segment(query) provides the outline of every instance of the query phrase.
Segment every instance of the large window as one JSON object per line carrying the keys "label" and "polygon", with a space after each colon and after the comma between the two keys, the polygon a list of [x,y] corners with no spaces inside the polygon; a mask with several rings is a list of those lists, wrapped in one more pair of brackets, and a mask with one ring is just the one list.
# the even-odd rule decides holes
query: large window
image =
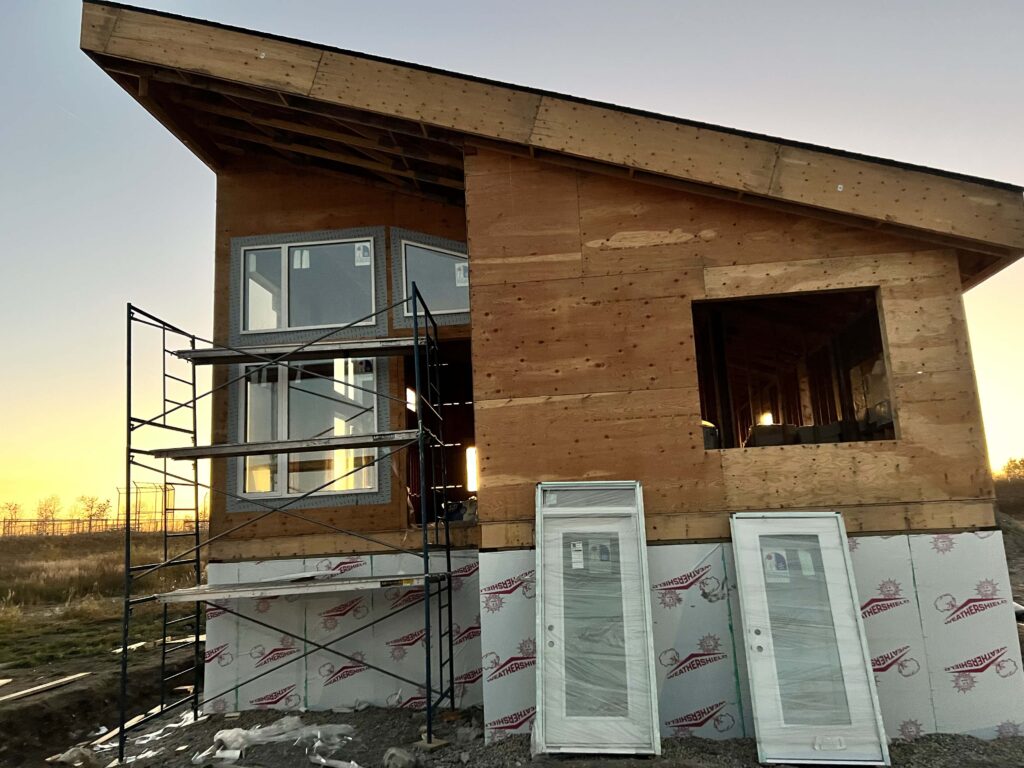
{"label": "large window", "polygon": [[[469,264],[466,255],[409,241],[403,240],[401,244],[401,254],[404,291],[404,299],[412,296],[412,283],[416,284],[426,303],[428,309],[434,314],[464,313],[469,311]],[[406,304],[405,315],[412,316],[412,304]]]}
{"label": "large window", "polygon": [[298,243],[256,247],[243,250],[243,288],[242,331],[264,331],[342,325],[361,320],[371,325],[373,320],[367,317],[375,311],[374,292],[374,254],[372,238],[311,243]]}
{"label": "large window", "polygon": [[895,439],[895,426],[875,289],[865,289],[701,302],[693,304],[694,328],[705,445],[708,449]]}
{"label": "large window", "polygon": [[[244,384],[243,432],[246,441],[297,440],[333,437],[366,435],[377,431],[375,361],[371,359],[339,359],[293,363],[288,366],[249,367]],[[360,448],[247,457],[244,461],[242,486],[245,494],[295,495],[313,491],[328,493],[373,491],[377,489],[376,449]]]}

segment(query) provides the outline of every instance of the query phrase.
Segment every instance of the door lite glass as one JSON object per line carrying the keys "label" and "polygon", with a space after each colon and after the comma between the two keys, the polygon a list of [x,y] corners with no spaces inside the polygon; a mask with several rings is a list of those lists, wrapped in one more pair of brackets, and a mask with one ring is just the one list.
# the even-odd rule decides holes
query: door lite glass
{"label": "door lite glass", "polygon": [[856,596],[851,581],[846,541],[840,516],[832,513],[793,515],[735,515],[732,526],[744,632],[760,760],[764,762],[795,762],[889,764]]}
{"label": "door lite glass", "polygon": [[639,485],[635,483],[553,484],[541,484],[538,491],[537,577],[538,581],[538,711],[534,730],[535,748],[542,752],[588,752],[659,753],[660,746],[654,678],[649,592]]}

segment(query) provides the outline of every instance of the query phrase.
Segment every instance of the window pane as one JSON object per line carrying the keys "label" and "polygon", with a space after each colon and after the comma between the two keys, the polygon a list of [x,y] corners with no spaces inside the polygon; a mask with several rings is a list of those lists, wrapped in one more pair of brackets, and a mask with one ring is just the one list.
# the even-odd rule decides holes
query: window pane
{"label": "window pane", "polygon": [[[258,369],[254,367],[248,375],[246,381],[245,439],[248,442],[260,442],[278,439],[278,418],[277,397],[278,367]],[[273,455],[245,457],[245,470],[244,491],[248,493],[261,493],[274,491],[277,483],[277,457]]]}
{"label": "window pane", "polygon": [[373,312],[374,284],[372,241],[356,242],[297,246],[289,248],[289,326],[296,327],[345,324],[365,317]]}
{"label": "window pane", "polygon": [[565,717],[629,717],[627,664],[624,631],[625,624],[618,534],[612,533],[570,532],[562,535],[562,565],[563,595],[572,598],[563,600],[565,644],[574,651],[565,657]]}
{"label": "window pane", "polygon": [[[332,361],[302,363],[289,367],[288,408],[289,439],[310,439],[335,436],[370,434],[375,431],[375,377],[373,359],[339,359]],[[375,449],[365,448],[294,454],[289,456],[289,492],[302,493],[316,489],[335,478],[342,478],[321,490],[325,492],[373,489],[376,485],[375,467],[370,465],[376,455]],[[358,467],[367,467],[355,472]]]}
{"label": "window pane", "polygon": [[784,723],[788,725],[847,725],[851,722],[848,702],[818,535],[766,535],[759,536],[772,640]]}
{"label": "window pane", "polygon": [[275,329],[279,327],[282,291],[281,284],[281,252],[280,248],[245,251],[244,330],[256,330]]}
{"label": "window pane", "polygon": [[[412,283],[415,282],[426,303],[428,310],[435,312],[469,311],[469,275],[467,258],[437,251],[417,245],[406,243],[404,247],[405,276],[406,280],[406,299],[412,295]],[[412,307],[408,306],[407,313],[412,314]]]}

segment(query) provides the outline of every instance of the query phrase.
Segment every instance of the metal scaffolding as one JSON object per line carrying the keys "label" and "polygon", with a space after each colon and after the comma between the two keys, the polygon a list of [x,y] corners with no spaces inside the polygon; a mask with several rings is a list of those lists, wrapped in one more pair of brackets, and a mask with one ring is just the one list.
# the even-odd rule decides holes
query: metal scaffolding
{"label": "metal scaffolding", "polygon": [[[359,659],[360,664],[425,691],[426,741],[432,743],[434,712],[446,701],[455,709],[451,563],[440,372],[441,363],[437,324],[414,283],[410,297],[300,343],[236,348],[202,338],[129,304],[127,310],[125,487],[130,489],[140,473],[155,477],[169,495],[163,507],[162,562],[135,563],[130,504],[125,507],[124,612],[121,657],[119,756],[123,760],[128,732],[172,710],[189,706],[196,717],[204,704],[321,650],[353,662],[357,660],[331,646],[417,604],[422,605],[424,625],[424,679],[417,681]],[[408,356],[413,361],[416,428],[357,435],[203,445],[198,442],[198,403],[218,391],[226,391],[272,365],[289,368],[303,361],[345,358],[374,358]],[[397,587],[421,587],[423,600],[402,606],[350,632],[319,643],[244,614],[219,602],[216,607],[245,621],[303,642],[307,650],[220,692],[201,691],[204,606],[219,601],[287,595],[308,596],[337,592]],[[371,578],[308,574],[255,583],[213,586],[202,584],[202,548],[272,515],[283,515],[365,542],[376,550],[413,555],[422,559],[422,574]],[[414,447],[418,452],[420,547],[409,550],[369,534],[338,527],[295,508],[301,502],[350,476]],[[374,458],[299,495],[276,499],[255,499],[200,480],[199,461],[208,459],[360,448],[377,450]],[[130,664],[135,609],[150,602],[161,606],[159,706],[128,720]],[[133,390],[133,334],[141,325],[157,330],[161,340],[160,399],[156,414],[140,405]],[[252,518],[202,540],[200,529],[200,487],[258,510]],[[412,311],[412,337],[338,340],[342,332],[407,305]],[[197,365],[251,365],[201,393],[197,386]],[[303,373],[406,405],[411,401],[303,369]],[[431,609],[436,608],[439,647],[436,668],[432,660]],[[168,523],[183,514],[194,519],[194,529],[185,531]],[[176,684],[191,677],[192,691],[174,698]],[[431,569],[431,555],[444,553],[444,570]],[[143,594],[138,582],[161,580],[165,583]],[[190,665],[176,669],[178,657],[191,649]],[[165,446],[168,436],[186,444]],[[166,589],[168,573],[176,589]],[[187,632],[184,637],[172,638],[172,632]],[[180,540],[187,548],[175,551]]]}

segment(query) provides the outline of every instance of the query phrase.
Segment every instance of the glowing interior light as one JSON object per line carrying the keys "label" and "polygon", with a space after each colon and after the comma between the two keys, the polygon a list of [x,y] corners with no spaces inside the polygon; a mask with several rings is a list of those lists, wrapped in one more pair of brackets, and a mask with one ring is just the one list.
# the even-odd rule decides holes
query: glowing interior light
{"label": "glowing interior light", "polygon": [[759,418],[759,424],[764,425],[774,425],[774,420],[772,412],[766,412],[761,414]]}
{"label": "glowing interior light", "polygon": [[409,411],[416,412],[416,394],[414,390],[410,388],[406,388],[406,406]]}
{"label": "glowing interior light", "polygon": [[465,452],[466,458],[466,490],[471,493],[477,493],[479,478],[477,447],[467,447]]}

